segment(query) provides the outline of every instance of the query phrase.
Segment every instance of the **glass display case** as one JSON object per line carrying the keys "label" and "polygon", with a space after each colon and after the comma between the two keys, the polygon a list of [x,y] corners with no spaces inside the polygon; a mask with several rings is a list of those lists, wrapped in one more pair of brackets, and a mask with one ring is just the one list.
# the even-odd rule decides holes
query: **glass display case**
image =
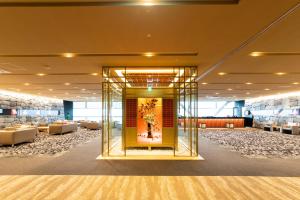
{"label": "glass display case", "polygon": [[[134,156],[145,157],[149,156],[156,157],[187,157],[192,158],[198,156],[197,104],[198,86],[195,80],[197,76],[197,67],[103,67],[102,98],[102,117],[103,123],[102,146],[102,157],[127,157]],[[123,112],[116,112],[116,108]]]}

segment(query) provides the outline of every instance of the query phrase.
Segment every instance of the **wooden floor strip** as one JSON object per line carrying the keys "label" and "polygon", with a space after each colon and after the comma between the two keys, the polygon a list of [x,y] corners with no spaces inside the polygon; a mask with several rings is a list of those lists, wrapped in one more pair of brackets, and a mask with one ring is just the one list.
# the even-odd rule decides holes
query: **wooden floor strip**
{"label": "wooden floor strip", "polygon": [[70,200],[77,199],[124,199],[128,200],[159,199],[231,199],[267,199],[300,200],[300,177],[240,177],[228,176],[224,177],[220,176],[159,176],[0,176],[0,200],[7,200],[58,199]]}

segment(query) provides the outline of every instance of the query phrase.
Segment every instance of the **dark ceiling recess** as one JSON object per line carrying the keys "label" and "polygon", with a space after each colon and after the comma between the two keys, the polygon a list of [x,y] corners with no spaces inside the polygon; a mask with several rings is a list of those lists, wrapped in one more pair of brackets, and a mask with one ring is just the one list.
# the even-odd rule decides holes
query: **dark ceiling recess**
{"label": "dark ceiling recess", "polygon": [[154,1],[156,0],[151,1],[147,0],[143,1],[138,0],[108,1],[99,1],[94,0],[96,1],[29,1],[27,2],[23,1],[23,2],[18,1],[0,2],[0,7],[84,7],[93,6],[91,7],[104,6],[160,6],[181,5],[227,5],[238,4],[240,0],[164,0]]}

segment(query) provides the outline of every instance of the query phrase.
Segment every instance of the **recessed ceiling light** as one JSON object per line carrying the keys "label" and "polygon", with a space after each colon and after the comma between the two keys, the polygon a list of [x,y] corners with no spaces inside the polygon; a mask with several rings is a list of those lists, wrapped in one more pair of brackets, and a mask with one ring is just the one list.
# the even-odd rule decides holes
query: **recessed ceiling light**
{"label": "recessed ceiling light", "polygon": [[63,53],[62,56],[66,58],[71,58],[75,57],[75,54],[73,53]]}
{"label": "recessed ceiling light", "polygon": [[72,84],[69,83],[68,82],[64,83],[64,85],[68,86]]}
{"label": "recessed ceiling light", "polygon": [[295,82],[292,84],[297,85],[299,84],[299,82]]}
{"label": "recessed ceiling light", "polygon": [[42,73],[38,73],[35,75],[40,76],[45,76],[47,74]]}
{"label": "recessed ceiling light", "polygon": [[219,95],[219,93],[214,93],[217,95]]}
{"label": "recessed ceiling light", "polygon": [[143,0],[142,3],[143,6],[151,6],[155,5],[154,2],[154,0]]}
{"label": "recessed ceiling light", "polygon": [[207,85],[209,83],[203,82],[202,85]]}
{"label": "recessed ceiling light", "polygon": [[268,88],[263,89],[266,91],[267,91],[271,90]]}
{"label": "recessed ceiling light", "polygon": [[154,56],[155,56],[155,54],[150,52],[146,52],[148,53],[144,53],[144,56],[150,58]]}
{"label": "recessed ceiling light", "polygon": [[250,56],[254,57],[258,57],[263,55],[263,53],[261,52],[254,52],[250,53]]}
{"label": "recessed ceiling light", "polygon": [[29,83],[24,83],[25,86],[29,86],[31,84]]}
{"label": "recessed ceiling light", "polygon": [[94,76],[98,76],[100,74],[96,73],[91,73],[90,75]]}
{"label": "recessed ceiling light", "polygon": [[84,91],[87,89],[83,88],[80,90]]}
{"label": "recessed ceiling light", "polygon": [[248,82],[244,84],[248,85],[252,85],[254,83]]}
{"label": "recessed ceiling light", "polygon": [[286,73],[284,72],[278,72],[274,74],[281,76],[282,75],[286,75]]}
{"label": "recessed ceiling light", "polygon": [[226,89],[229,91],[230,91],[234,90],[231,88]]}
{"label": "recessed ceiling light", "polygon": [[251,93],[249,92],[245,93],[248,95]]}
{"label": "recessed ceiling light", "polygon": [[52,91],[54,90],[50,88],[50,89],[47,90]]}
{"label": "recessed ceiling light", "polygon": [[218,75],[222,76],[228,74],[224,72],[219,72]]}

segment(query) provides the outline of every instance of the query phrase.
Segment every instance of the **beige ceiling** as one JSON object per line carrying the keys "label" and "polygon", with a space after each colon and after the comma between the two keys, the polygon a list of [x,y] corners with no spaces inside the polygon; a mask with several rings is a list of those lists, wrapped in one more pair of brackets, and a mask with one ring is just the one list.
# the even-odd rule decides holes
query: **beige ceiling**
{"label": "beige ceiling", "polygon": [[[20,89],[21,92],[73,100],[77,100],[94,97],[99,98],[101,94],[101,76],[92,76],[91,73],[101,73],[101,66],[198,66],[200,75],[218,63],[225,55],[237,48],[244,42],[260,31],[297,4],[299,0],[241,0],[238,5],[153,6],[149,7],[56,7],[14,8],[0,7],[0,55],[46,55],[59,54],[67,52],[95,54],[108,53],[112,54],[154,52],[172,52],[176,53],[191,52],[198,52],[198,56],[160,56],[149,58],[142,56],[100,56],[67,58],[61,57],[0,57],[0,68],[9,71],[11,75],[0,75],[0,88],[10,90]],[[255,51],[282,52],[299,52],[300,36],[300,8],[287,16],[280,22],[275,24],[266,32],[228,58],[214,70],[201,78],[199,82],[199,94],[202,99],[213,97],[242,99],[247,97],[291,91],[300,90],[300,86],[290,84],[300,80],[299,56],[276,56],[250,57],[249,53]],[[282,76],[275,76],[273,72],[298,72],[298,74],[290,74]],[[35,75],[25,75],[38,73],[59,74],[40,77]],[[230,74],[223,76],[216,75],[221,70]],[[245,82],[255,83],[247,86]],[[209,85],[201,85],[206,81]],[[265,87],[272,90],[264,91]],[[29,87],[23,84],[30,83]],[[226,89],[233,88],[232,92]],[[66,86],[66,82],[72,85]]]}

